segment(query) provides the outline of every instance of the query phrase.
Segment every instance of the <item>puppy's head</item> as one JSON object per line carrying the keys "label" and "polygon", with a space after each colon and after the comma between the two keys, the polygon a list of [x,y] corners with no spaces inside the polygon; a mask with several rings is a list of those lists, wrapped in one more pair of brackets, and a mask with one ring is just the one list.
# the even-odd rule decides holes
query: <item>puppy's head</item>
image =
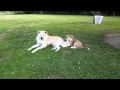
{"label": "puppy's head", "polygon": [[48,36],[48,32],[46,31],[37,31],[38,35],[38,37],[42,40],[46,39]]}
{"label": "puppy's head", "polygon": [[74,36],[72,35],[66,35],[67,42],[70,42],[74,40]]}

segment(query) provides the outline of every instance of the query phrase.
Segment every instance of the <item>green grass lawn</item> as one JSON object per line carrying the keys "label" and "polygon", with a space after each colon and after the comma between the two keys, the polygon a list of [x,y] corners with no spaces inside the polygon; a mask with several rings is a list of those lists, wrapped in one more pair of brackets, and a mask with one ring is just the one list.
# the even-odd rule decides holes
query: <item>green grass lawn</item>
{"label": "green grass lawn", "polygon": [[[0,79],[49,79],[53,78],[68,79],[116,79],[120,78],[120,49],[116,49],[109,45],[104,42],[104,35],[108,33],[120,33],[120,17],[114,17],[104,16],[102,24],[98,25],[96,24],[92,24],[93,20],[93,16],[68,15],[1,15],[0,18]],[[37,34],[37,30],[44,30],[48,31],[49,35],[56,35],[62,37],[64,40],[66,37],[66,35],[71,34],[75,36],[75,38],[86,44],[91,50],[89,51],[86,49],[72,49],[68,47],[66,48],[62,48],[57,52],[52,51],[50,46],[36,52],[36,53],[32,54],[31,51],[27,51],[27,49],[36,43],[35,38]]]}

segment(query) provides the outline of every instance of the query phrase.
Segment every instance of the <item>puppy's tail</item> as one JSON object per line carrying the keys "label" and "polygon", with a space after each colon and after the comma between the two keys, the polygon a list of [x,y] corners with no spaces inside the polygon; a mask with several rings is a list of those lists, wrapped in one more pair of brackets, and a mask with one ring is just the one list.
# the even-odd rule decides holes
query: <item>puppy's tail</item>
{"label": "puppy's tail", "polygon": [[89,50],[91,49],[87,47],[84,48],[87,48]]}
{"label": "puppy's tail", "polygon": [[83,47],[89,50],[90,50],[89,46],[88,48],[84,43],[83,46]]}

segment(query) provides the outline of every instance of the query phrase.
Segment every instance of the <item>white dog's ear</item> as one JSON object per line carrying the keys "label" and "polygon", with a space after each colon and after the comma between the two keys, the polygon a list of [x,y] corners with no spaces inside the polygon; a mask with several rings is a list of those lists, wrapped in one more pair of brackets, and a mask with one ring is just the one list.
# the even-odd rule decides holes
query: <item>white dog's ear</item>
{"label": "white dog's ear", "polygon": [[49,32],[45,31],[46,34],[49,34],[47,33]]}

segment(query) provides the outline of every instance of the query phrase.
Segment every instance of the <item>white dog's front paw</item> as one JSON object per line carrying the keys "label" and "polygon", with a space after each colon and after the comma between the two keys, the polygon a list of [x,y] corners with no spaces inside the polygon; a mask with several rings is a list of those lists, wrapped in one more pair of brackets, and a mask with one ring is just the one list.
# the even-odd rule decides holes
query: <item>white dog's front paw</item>
{"label": "white dog's front paw", "polygon": [[50,50],[55,50],[57,48],[53,48]]}
{"label": "white dog's front paw", "polygon": [[32,49],[30,48],[27,50],[30,51]]}
{"label": "white dog's front paw", "polygon": [[35,53],[37,51],[32,51],[32,53]]}
{"label": "white dog's front paw", "polygon": [[55,52],[58,52],[58,50],[55,50]]}

